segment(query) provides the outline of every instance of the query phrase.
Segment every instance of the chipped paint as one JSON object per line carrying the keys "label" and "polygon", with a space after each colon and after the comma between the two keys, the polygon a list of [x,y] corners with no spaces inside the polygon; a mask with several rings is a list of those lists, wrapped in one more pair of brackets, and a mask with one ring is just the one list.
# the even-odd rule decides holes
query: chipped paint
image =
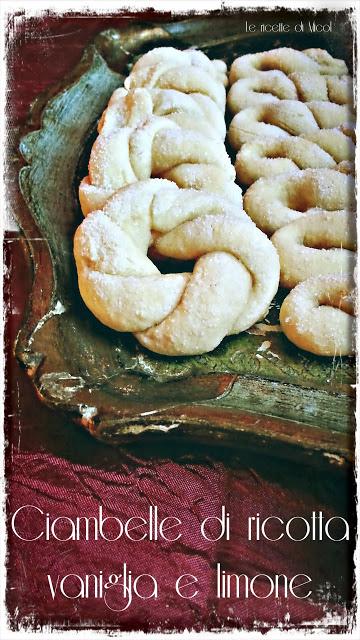
{"label": "chipped paint", "polygon": [[80,390],[85,386],[85,382],[83,378],[79,376],[73,376],[66,372],[58,372],[54,373],[49,373],[43,374],[40,378],[40,392],[44,395],[49,396],[58,401],[68,401]]}
{"label": "chipped paint", "polygon": [[169,425],[163,424],[158,424],[142,425],[136,424],[124,426],[121,427],[121,432],[125,434],[139,435],[147,431],[160,431],[166,433],[180,426],[180,422],[176,422]]}
{"label": "chipped paint", "polygon": [[96,416],[98,412],[98,411],[97,407],[91,406],[85,405],[87,404],[83,404],[79,406],[79,410],[81,415],[85,420],[89,420]]}
{"label": "chipped paint", "polygon": [[62,302],[58,300],[53,308],[46,314],[40,319],[31,335],[29,339],[29,346],[32,344],[36,334],[45,324],[48,320],[57,315],[63,314],[66,310]]}
{"label": "chipped paint", "polygon": [[271,344],[271,342],[269,341],[265,341],[258,347],[257,351],[259,352],[263,352],[266,351],[270,348]]}
{"label": "chipped paint", "polygon": [[270,324],[263,322],[265,323],[257,323],[247,330],[246,333],[247,333],[251,335],[257,335],[264,336],[268,333],[281,333],[282,329],[280,324],[272,325],[274,324]]}

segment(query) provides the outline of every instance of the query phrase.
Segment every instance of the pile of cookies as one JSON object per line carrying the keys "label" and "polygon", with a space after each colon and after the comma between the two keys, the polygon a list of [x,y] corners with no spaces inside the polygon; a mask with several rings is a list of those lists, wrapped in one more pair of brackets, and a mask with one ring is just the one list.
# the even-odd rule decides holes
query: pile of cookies
{"label": "pile of cookies", "polygon": [[[212,351],[225,336],[246,330],[265,317],[279,284],[293,289],[281,308],[280,319],[285,334],[302,348],[327,355],[343,355],[351,352],[351,279],[354,251],[352,162],[354,121],[351,104],[351,83],[344,63],[317,49],[304,52],[283,49],[237,58],[230,71],[229,109],[236,113],[229,129],[229,142],[239,150],[234,170],[224,144],[227,71],[224,61],[210,60],[200,51],[179,51],[170,47],[151,50],[137,61],[123,87],[116,90],[100,120],[89,162],[89,174],[80,183],[79,196],[85,219],[75,232],[74,245],[80,292],[85,304],[102,323],[118,331],[133,332],[141,344],[155,352],[168,355],[192,355]],[[160,265],[163,258],[195,262],[192,273],[161,273],[150,256]],[[235,183],[236,173],[240,183],[252,186],[246,191],[243,209],[241,188]],[[323,325],[332,322],[325,342]]]}
{"label": "pile of cookies", "polygon": [[354,134],[355,120],[352,101],[352,80],[343,61],[332,58],[328,52],[318,49],[301,51],[285,48],[280,49],[242,56],[233,62],[230,72],[229,108],[234,115],[229,128],[230,143],[238,151],[235,164],[239,182],[250,186],[245,195],[244,208],[259,228],[269,235],[279,254],[281,268],[280,285],[293,290],[283,303],[280,313],[281,326],[287,337],[299,347],[320,355],[350,354],[352,349],[354,304],[352,298],[356,235],[354,190]]}

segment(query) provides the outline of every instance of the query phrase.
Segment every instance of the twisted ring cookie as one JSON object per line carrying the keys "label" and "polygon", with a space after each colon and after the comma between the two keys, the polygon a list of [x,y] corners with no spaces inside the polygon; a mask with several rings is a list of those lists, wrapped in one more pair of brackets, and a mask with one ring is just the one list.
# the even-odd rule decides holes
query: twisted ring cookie
{"label": "twisted ring cookie", "polygon": [[107,135],[119,128],[133,125],[150,118],[152,115],[165,117],[171,120],[183,128],[192,129],[213,138],[217,138],[223,141],[227,132],[223,113],[213,101],[207,96],[199,93],[185,94],[173,89],[149,89],[145,91],[139,88],[129,92],[122,87],[114,91],[98,125],[98,132]]}
{"label": "twisted ring cookie", "polygon": [[201,94],[210,98],[224,114],[226,98],[225,88],[227,84],[227,66],[222,60],[210,60],[202,51],[192,50],[180,51],[171,47],[160,47],[152,50],[145,54],[135,63],[129,76],[125,82],[125,88],[132,89],[140,87],[166,89],[174,89],[185,94]]}
{"label": "twisted ring cookie", "polygon": [[243,184],[250,185],[260,177],[276,176],[282,173],[296,169],[317,168],[333,168],[346,173],[354,174],[354,163],[347,158],[353,158],[355,153],[355,147],[352,137],[342,132],[340,128],[328,130],[316,130],[300,136],[285,136],[256,138],[252,141],[243,144],[236,157],[235,163],[237,174]]}
{"label": "twisted ring cookie", "polygon": [[248,107],[281,100],[299,100],[306,103],[310,103],[314,101],[328,102],[340,105],[353,105],[352,94],[353,90],[351,77],[347,75],[341,76],[324,76],[308,73],[294,72],[287,76],[280,71],[268,71],[249,77],[245,77],[237,80],[230,88],[227,99],[227,103],[230,110],[234,114]]}
{"label": "twisted ring cookie", "polygon": [[[235,172],[224,146],[221,142],[189,129],[184,129],[165,117],[152,117],[140,126],[118,128],[109,135],[99,135],[92,148],[89,163],[89,176],[87,181],[81,185],[81,199],[89,200],[89,189],[83,189],[88,183],[96,193],[104,191],[107,197],[125,185],[152,177],[163,177],[172,179],[180,185],[185,187],[212,188],[227,194],[237,202],[241,202],[241,190],[234,184]],[[218,175],[218,180],[213,183],[214,169]],[[90,202],[86,207],[91,210],[92,206]]]}
{"label": "twisted ring cookie", "polygon": [[[173,182],[151,179],[130,185],[118,191],[101,210],[90,213],[76,231],[74,242],[74,252],[77,266],[80,292],[87,306],[101,322],[118,331],[132,331],[143,345],[155,352],[168,355],[186,355],[203,353],[214,349],[225,336],[243,331],[265,316],[278,287],[279,277],[279,260],[273,245],[259,229],[229,201],[217,195],[200,191],[179,189]],[[182,260],[197,260],[193,273],[161,274],[147,256],[148,246],[153,243],[158,254]]]}
{"label": "twisted ring cookie", "polygon": [[292,221],[300,218],[316,209],[321,209],[329,211],[335,211],[345,209],[351,210],[355,209],[354,194],[355,183],[352,176],[330,169],[307,169],[303,171],[299,170],[269,178],[260,178],[248,189],[244,197],[244,209],[261,230],[271,235],[278,229]]}
{"label": "twisted ring cookie", "polygon": [[261,177],[271,177],[299,169],[314,168],[332,168],[341,169],[340,165],[337,165],[333,157],[317,145],[300,137],[278,137],[257,139],[253,142],[245,143],[237,155],[236,166],[237,173],[241,176],[241,182],[250,185]]}
{"label": "twisted ring cookie", "polygon": [[235,171],[225,150],[223,142],[225,131],[224,121],[226,66],[222,61],[211,61],[199,51],[180,51],[170,48],[160,48],[150,52],[139,59],[125,83],[129,91],[121,89],[115,91],[99,123],[99,135],[92,148],[89,164],[89,175],[84,178],[79,189],[80,202],[84,214],[103,206],[109,197],[118,189],[133,182],[151,177],[162,177],[175,181],[180,187],[203,189],[225,194],[240,206],[242,202],[241,188],[234,184]]}
{"label": "twisted ring cookie", "polygon": [[313,275],[342,274],[351,273],[355,266],[356,231],[354,214],[346,211],[336,211],[332,212],[320,210],[304,216],[284,226],[275,232],[271,239],[279,255],[281,269],[280,284],[285,287],[292,288]]}
{"label": "twisted ring cookie", "polygon": [[296,72],[324,75],[334,75],[339,76],[347,74],[347,67],[343,60],[335,59],[325,50],[313,48],[301,51],[284,47],[268,51],[241,56],[234,61],[231,67],[229,76],[230,84],[234,84],[239,78],[246,78],[260,75],[262,77],[267,74],[272,70],[278,70],[282,72],[286,75]]}
{"label": "twisted ring cookie", "polygon": [[230,73],[231,87],[228,96],[229,109],[235,114],[229,129],[229,141],[238,152],[235,165],[238,177],[243,184],[250,184],[259,177],[274,175],[293,168],[335,168],[338,163],[344,163],[347,171],[354,156],[353,132],[355,123],[352,105],[352,82],[344,62],[333,58],[325,51],[318,49],[310,49],[302,52],[285,48],[281,48],[271,51],[245,55],[234,61]]}
{"label": "twisted ring cookie", "polygon": [[[317,139],[317,145],[326,147],[327,133],[319,134],[319,130],[335,130],[343,125],[354,125],[354,117],[345,105],[340,105],[318,101],[303,103],[296,100],[277,100],[246,108],[236,114],[230,125],[229,132],[229,139],[231,144],[235,149],[239,149],[241,145],[262,136],[275,137],[301,136],[312,141]],[[343,141],[345,134],[339,130],[342,135],[338,137]],[[329,134],[332,138],[335,134]]]}
{"label": "twisted ring cookie", "polygon": [[280,310],[280,321],[282,329],[289,340],[299,347],[317,355],[334,356],[343,356],[352,354],[354,349],[354,334],[355,328],[353,290],[353,283],[349,275],[321,275],[310,278],[299,284],[291,291],[284,301]]}

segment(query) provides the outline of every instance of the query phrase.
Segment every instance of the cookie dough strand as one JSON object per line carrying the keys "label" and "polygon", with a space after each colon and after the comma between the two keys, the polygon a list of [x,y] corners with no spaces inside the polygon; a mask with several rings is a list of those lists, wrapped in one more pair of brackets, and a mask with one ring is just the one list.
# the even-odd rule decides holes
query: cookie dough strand
{"label": "cookie dough strand", "polygon": [[247,329],[257,321],[265,316],[278,287],[279,277],[279,262],[277,254],[274,248],[263,233],[255,227],[243,222],[238,222],[237,218],[228,215],[220,216],[204,216],[183,224],[155,241],[155,246],[161,254],[183,260],[192,260],[209,251],[226,251],[241,261],[251,275],[252,281],[252,292],[245,309],[229,329],[229,333],[238,333]]}
{"label": "cookie dough strand", "polygon": [[171,313],[159,324],[149,329],[145,332],[134,334],[141,344],[151,350],[166,355],[199,354],[210,351],[216,348],[229,331],[229,327],[235,322],[237,317],[246,306],[251,288],[251,279],[249,273],[241,263],[228,253],[215,251],[200,257],[196,263],[193,273],[180,301],[175,310]]}

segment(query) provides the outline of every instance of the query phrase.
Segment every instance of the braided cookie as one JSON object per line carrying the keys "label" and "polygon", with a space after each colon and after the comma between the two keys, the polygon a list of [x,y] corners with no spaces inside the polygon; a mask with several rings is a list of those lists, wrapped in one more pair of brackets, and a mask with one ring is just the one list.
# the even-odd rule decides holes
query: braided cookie
{"label": "braided cookie", "polygon": [[228,106],[235,115],[229,127],[229,141],[238,152],[235,165],[238,177],[245,184],[250,184],[260,176],[274,175],[293,168],[333,168],[339,163],[352,161],[354,156],[353,131],[355,122],[352,106],[352,82],[344,62],[332,58],[325,50],[311,49],[302,52],[285,48],[280,48],[272,51],[242,56],[233,63],[230,73],[231,88],[228,95]]}
{"label": "braided cookie", "polygon": [[341,172],[330,169],[307,169],[302,171],[298,170],[277,176],[258,179],[246,192],[244,198],[244,209],[261,230],[271,235],[278,229],[292,221],[300,218],[316,209],[322,209],[328,211],[346,210],[355,210],[354,193],[354,178]]}
{"label": "braided cookie", "polygon": [[270,71],[237,80],[230,88],[227,99],[227,103],[230,110],[234,114],[245,108],[271,102],[276,102],[280,100],[299,100],[306,103],[311,103],[315,101],[328,102],[340,105],[353,105],[353,90],[351,77],[347,75],[341,76],[324,76],[308,73],[295,72],[286,76],[282,71]]}
{"label": "braided cookie", "polygon": [[[273,245],[248,217],[230,202],[218,195],[200,191],[179,189],[175,184],[166,180],[151,179],[130,185],[118,191],[101,210],[90,213],[76,231],[74,242],[74,251],[78,273],[80,291],[86,305],[102,323],[119,331],[132,331],[143,345],[155,352],[168,355],[183,355],[198,354],[213,350],[225,336],[243,331],[265,316],[278,287],[279,277],[279,260]],[[185,260],[197,260],[193,273],[161,274],[147,256],[148,247],[152,244],[159,255]]]}
{"label": "braided cookie", "polygon": [[235,167],[238,176],[243,184],[250,185],[260,177],[276,176],[284,172],[297,169],[316,168],[334,168],[345,173],[355,174],[354,163],[347,158],[353,158],[355,154],[355,146],[352,138],[344,133],[339,129],[313,131],[306,136],[267,137],[257,138],[253,141],[244,143],[236,157]]}
{"label": "braided cookie", "polygon": [[[108,135],[99,135],[92,148],[89,163],[89,183],[97,189],[104,190],[109,194],[130,183],[152,177],[170,177],[183,186],[195,186],[187,183],[186,176],[189,166],[197,165],[198,187],[209,186],[209,175],[212,176],[215,167],[220,179],[214,186],[214,191],[219,185],[219,190],[226,193],[236,201],[241,202],[241,191],[234,183],[235,171],[226,152],[224,144],[218,140],[209,138],[203,134],[179,126],[167,118],[155,116],[137,126],[120,128]],[[177,181],[174,169],[179,177]]]}
{"label": "braided cookie", "polygon": [[244,78],[258,76],[263,77],[271,71],[276,70],[283,72],[286,76],[294,72],[299,72],[323,75],[334,75],[339,76],[347,74],[347,68],[344,60],[334,59],[327,51],[320,49],[309,49],[301,51],[295,50],[291,48],[284,47],[263,52],[241,56],[234,61],[231,67],[229,77],[231,86],[240,78]]}
{"label": "braided cookie", "polygon": [[295,100],[277,100],[244,109],[233,118],[229,130],[229,138],[232,145],[235,149],[240,147],[244,143],[253,140],[258,137],[264,136],[273,137],[302,136],[306,139],[317,133],[319,129],[335,129],[341,125],[354,124],[354,117],[345,105],[315,101],[305,103]]}
{"label": "braided cookie", "polygon": [[318,355],[329,356],[343,356],[352,354],[354,349],[354,335],[355,327],[353,293],[353,284],[349,275],[321,275],[310,278],[296,286],[285,299],[280,310],[280,322],[285,335],[297,346]]}
{"label": "braided cookie", "polygon": [[354,126],[354,116],[345,105],[340,105],[318,101],[303,103],[296,100],[278,100],[274,102],[266,102],[262,104],[244,109],[235,115],[230,125],[229,132],[229,138],[231,145],[238,150],[243,144],[263,137],[278,138],[286,138],[290,136],[301,137],[313,142],[326,151],[332,150],[337,161],[352,159],[349,155],[352,148],[351,139],[346,141],[347,135],[339,128],[344,125]]}
{"label": "braided cookie", "polygon": [[130,89],[141,87],[167,89],[174,89],[185,94],[201,94],[210,98],[224,114],[226,97],[225,88],[227,84],[227,66],[222,60],[210,60],[204,53],[194,50],[180,51],[171,47],[162,47],[153,49],[141,57],[135,64],[129,76],[125,82],[125,88]]}
{"label": "braided cookie", "polygon": [[240,205],[242,201],[241,189],[234,183],[235,171],[226,152],[223,142],[225,134],[224,111],[225,103],[226,65],[221,61],[211,61],[199,51],[180,51],[170,48],[160,48],[150,52],[139,59],[125,83],[130,90],[119,89],[115,91],[99,123],[99,135],[92,148],[89,163],[89,173],[80,184],[79,195],[82,209],[85,214],[102,207],[110,196],[118,189],[133,182],[151,177],[162,177],[175,181],[180,187],[205,189],[224,194]]}
{"label": "braided cookie", "polygon": [[273,234],[271,240],[278,252],[281,267],[280,284],[285,287],[292,288],[315,274],[319,275],[352,273],[355,266],[356,231],[354,214],[346,211],[316,211],[311,214],[302,217],[284,226]]}
{"label": "braided cookie", "polygon": [[122,87],[114,91],[98,125],[98,132],[106,135],[122,127],[136,125],[147,120],[153,115],[167,117],[184,129],[192,129],[213,138],[224,140],[226,133],[224,114],[208,96],[197,93],[189,95],[173,89],[149,89],[145,92],[141,89],[135,89],[129,92]]}
{"label": "braided cookie", "polygon": [[300,137],[293,137],[289,136],[276,138],[267,137],[243,144],[237,156],[236,163],[236,170],[243,184],[250,185],[261,177],[270,177],[299,169],[314,168],[334,168],[341,170],[341,166],[337,165],[333,157],[317,145]]}
{"label": "braided cookie", "polygon": [[[123,110],[127,115],[128,124],[123,116],[121,121],[128,125],[109,130],[109,122],[105,116],[102,123],[107,133],[100,133],[92,148],[89,163],[89,176],[82,181],[79,191],[81,204],[85,214],[102,205],[110,195],[125,185],[152,177],[163,177],[171,179],[183,187],[207,188],[227,194],[228,197],[241,204],[242,196],[240,188],[234,183],[235,172],[221,139],[208,136],[191,128],[183,128],[166,116],[154,116],[151,111],[152,99],[148,89],[140,89],[122,96]],[[217,174],[217,180],[213,181],[214,174]]]}

